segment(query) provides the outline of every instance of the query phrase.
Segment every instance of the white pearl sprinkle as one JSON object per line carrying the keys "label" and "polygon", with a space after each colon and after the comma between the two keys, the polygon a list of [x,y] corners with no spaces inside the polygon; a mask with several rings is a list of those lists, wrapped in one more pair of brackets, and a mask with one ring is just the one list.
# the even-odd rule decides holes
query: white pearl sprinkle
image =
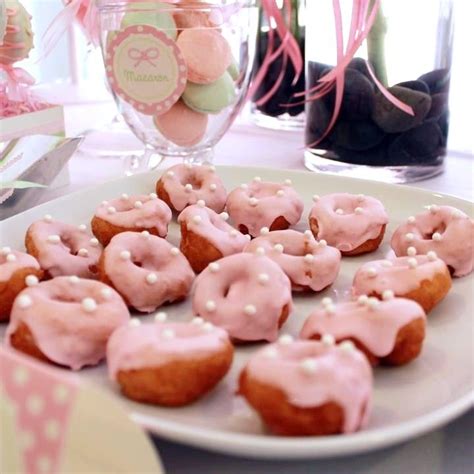
{"label": "white pearl sprinkle", "polygon": [[185,168],[190,169],[192,169],[193,166],[192,163],[186,163],[184,164]]}
{"label": "white pearl sprinkle", "polygon": [[290,179],[285,179],[284,182],[285,185],[290,186],[292,185],[292,180]]}
{"label": "white pearl sprinkle", "polygon": [[17,298],[16,302],[18,306],[22,309],[25,309],[31,306],[32,304],[32,299],[27,295],[21,295]]}
{"label": "white pearl sprinkle", "polygon": [[457,209],[453,209],[451,213],[451,216],[455,218],[461,218],[465,217],[465,215],[461,210]]}
{"label": "white pearl sprinkle", "polygon": [[249,242],[251,239],[251,238],[250,234],[244,234],[244,236]]}
{"label": "white pearl sprinkle", "polygon": [[229,231],[229,235],[232,237],[237,237],[239,233],[236,229],[233,229]]}
{"label": "white pearl sprinkle", "polygon": [[202,327],[203,329],[204,330],[208,332],[212,331],[216,328],[214,326],[211,322],[207,321],[209,322],[204,323]]}
{"label": "white pearl sprinkle", "polygon": [[437,213],[439,210],[439,206],[435,205],[431,205],[429,208],[430,212],[433,214]]}
{"label": "white pearl sprinkle", "polygon": [[129,195],[125,193],[124,193],[121,195],[121,199],[126,200],[128,200],[129,199]]}
{"label": "white pearl sprinkle", "polygon": [[129,321],[129,326],[133,327],[137,327],[141,325],[141,321],[137,318],[131,318]]}
{"label": "white pearl sprinkle", "polygon": [[159,312],[155,315],[154,320],[157,322],[165,322],[167,319],[167,313],[165,312]]}
{"label": "white pearl sprinkle", "polygon": [[150,193],[149,195],[150,199],[154,200],[157,199],[158,199],[158,197],[156,193]]}
{"label": "white pearl sprinkle", "polygon": [[377,308],[380,304],[380,301],[375,297],[369,297],[367,302],[367,306],[371,309],[373,310]]}
{"label": "white pearl sprinkle", "polygon": [[111,288],[105,288],[100,291],[100,292],[103,298],[107,300],[108,300],[112,297],[113,293]]}
{"label": "white pearl sprinkle", "polygon": [[427,256],[429,261],[433,261],[437,259],[438,258],[436,252],[432,251],[429,251],[427,254]]}
{"label": "white pearl sprinkle", "polygon": [[258,282],[261,284],[266,284],[269,280],[269,275],[265,273],[260,273],[258,276]]}
{"label": "white pearl sprinkle", "polygon": [[175,173],[171,170],[169,171],[167,171],[166,175],[170,177],[174,177]]}
{"label": "white pearl sprinkle", "polygon": [[255,254],[259,256],[261,256],[265,255],[265,249],[262,247],[257,247],[255,251]]}
{"label": "white pearl sprinkle", "polygon": [[11,252],[11,248],[7,246],[6,246],[2,248],[0,252],[2,255],[6,255],[10,253]]}
{"label": "white pearl sprinkle", "polygon": [[304,359],[300,362],[300,366],[304,373],[310,375],[315,373],[317,369],[317,363],[315,359],[307,358],[305,359]]}
{"label": "white pearl sprinkle", "polygon": [[414,239],[414,234],[412,233],[407,233],[405,236],[406,240],[409,241],[413,241]]}
{"label": "white pearl sprinkle", "polygon": [[309,263],[313,263],[314,261],[314,255],[310,254],[306,254],[304,257],[305,262]]}
{"label": "white pearl sprinkle", "polygon": [[104,200],[100,203],[104,206],[107,206],[109,202],[106,200]]}
{"label": "white pearl sprinkle", "polygon": [[165,339],[171,339],[175,338],[175,332],[171,329],[164,329],[166,330],[162,331],[161,336]]}
{"label": "white pearl sprinkle", "polygon": [[339,208],[335,210],[335,213],[339,215],[343,215],[344,213],[343,209]]}
{"label": "white pearl sprinkle", "polygon": [[357,300],[357,303],[362,306],[367,304],[367,303],[369,299],[367,295],[360,295]]}
{"label": "white pearl sprinkle", "polygon": [[149,284],[153,284],[157,282],[158,278],[158,276],[154,273],[150,273],[146,275],[146,282]]}
{"label": "white pearl sprinkle", "polygon": [[308,239],[312,239],[313,237],[313,235],[311,231],[309,230],[305,230],[304,232],[304,236]]}
{"label": "white pearl sprinkle", "polygon": [[336,313],[336,308],[334,304],[328,304],[324,306],[324,309],[327,314],[332,315]]}
{"label": "white pearl sprinkle", "polygon": [[126,250],[124,250],[120,252],[120,258],[125,261],[125,260],[129,260],[131,258],[131,254],[130,251]]}
{"label": "white pearl sprinkle", "polygon": [[209,187],[210,191],[214,192],[215,190],[216,192],[217,187],[218,186],[214,183],[211,183]]}
{"label": "white pearl sprinkle", "polygon": [[176,247],[172,247],[170,250],[171,255],[174,256],[178,256],[180,254],[180,250]]}
{"label": "white pearl sprinkle", "polygon": [[377,269],[374,267],[369,267],[366,271],[367,276],[368,276],[372,278],[377,276]]}
{"label": "white pearl sprinkle", "polygon": [[196,325],[200,325],[204,324],[204,322],[203,318],[199,317],[194,317],[191,321],[191,323]]}
{"label": "white pearl sprinkle", "polygon": [[112,206],[111,206],[107,208],[107,212],[110,214],[112,214],[116,213],[116,208]]}
{"label": "white pearl sprinkle", "polygon": [[192,219],[193,223],[199,225],[202,221],[202,220],[201,216],[197,215],[193,216]]}
{"label": "white pearl sprinkle", "polygon": [[51,215],[50,214],[46,214],[45,216],[44,214],[43,220],[48,223],[51,223],[53,219]]}
{"label": "white pearl sprinkle", "polygon": [[359,202],[363,201],[365,199],[365,195],[363,194],[358,194],[356,197]]}
{"label": "white pearl sprinkle", "polygon": [[382,266],[385,267],[392,267],[393,265],[393,263],[389,260],[383,260],[381,263]]}
{"label": "white pearl sprinkle", "polygon": [[293,338],[291,335],[285,334],[283,335],[282,335],[278,338],[278,342],[283,345],[288,345],[292,343],[293,342]]}
{"label": "white pearl sprinkle", "polygon": [[382,294],[382,299],[385,301],[390,300],[394,298],[394,292],[391,290],[384,290]]}
{"label": "white pearl sprinkle", "polygon": [[356,213],[354,214],[359,214],[359,215],[363,213],[363,208],[359,207],[356,207],[354,211]]}
{"label": "white pearl sprinkle", "polygon": [[327,241],[323,239],[321,239],[320,241],[319,239],[318,246],[322,247],[326,247],[327,245]]}
{"label": "white pearl sprinkle", "polygon": [[257,312],[257,310],[255,306],[251,304],[249,304],[244,307],[244,313],[248,315],[255,315]]}
{"label": "white pearl sprinkle", "polygon": [[150,232],[146,230],[145,230],[141,232],[142,233],[140,234],[146,238],[148,238],[150,236]]}
{"label": "white pearl sprinkle", "polygon": [[265,235],[269,234],[270,231],[268,227],[262,227],[260,230],[260,235]]}
{"label": "white pearl sprinkle", "polygon": [[251,197],[249,200],[249,204],[254,207],[258,205],[258,199],[254,197]]}
{"label": "white pearl sprinkle", "polygon": [[316,194],[315,193],[312,197],[313,202],[318,202],[320,200],[320,196]]}
{"label": "white pearl sprinkle", "polygon": [[212,273],[217,273],[219,271],[220,267],[219,263],[213,262],[209,264],[209,268]]}
{"label": "white pearl sprinkle", "polygon": [[409,216],[407,220],[408,223],[411,224],[415,223],[416,219],[415,216]]}
{"label": "white pearl sprinkle", "polygon": [[31,274],[31,275],[26,276],[25,281],[26,286],[30,287],[38,285],[39,281],[38,277],[35,275]]}
{"label": "white pearl sprinkle", "polygon": [[204,208],[206,205],[205,201],[201,199],[199,200],[198,200],[196,204],[197,204],[198,207]]}
{"label": "white pearl sprinkle", "polygon": [[209,171],[210,170],[214,172],[216,171],[216,167],[214,165],[210,165],[209,167]]}
{"label": "white pearl sprinkle", "polygon": [[240,188],[244,190],[248,189],[248,185],[244,183],[243,182],[240,186]]}
{"label": "white pearl sprinkle", "polygon": [[88,257],[89,253],[87,249],[83,248],[81,248],[80,250],[79,248],[78,254],[79,256],[84,257]]}
{"label": "white pearl sprinkle", "polygon": [[216,304],[213,300],[209,300],[205,303],[205,307],[208,312],[214,312],[216,309]]}
{"label": "white pearl sprinkle", "polygon": [[277,196],[280,197],[284,197],[285,193],[284,190],[278,190],[276,193]]}
{"label": "white pearl sprinkle", "polygon": [[144,206],[143,205],[142,201],[138,200],[134,202],[134,208],[136,209],[140,209]]}
{"label": "white pearl sprinkle", "polygon": [[278,353],[275,347],[269,347],[264,350],[262,354],[265,358],[273,359],[277,358],[278,354]]}
{"label": "white pearl sprinkle", "polygon": [[255,176],[253,179],[253,181],[257,182],[261,182],[262,180],[263,179],[259,176]]}
{"label": "white pearl sprinkle", "polygon": [[225,221],[227,221],[229,218],[229,214],[226,212],[222,212],[221,214],[220,212],[220,217]]}
{"label": "white pearl sprinkle", "polygon": [[92,246],[98,246],[99,244],[99,243],[98,239],[94,237],[95,238],[91,238],[89,242]]}
{"label": "white pearl sprinkle", "polygon": [[333,335],[329,334],[324,334],[321,339],[321,341],[324,345],[329,346],[333,346],[335,343],[335,339]]}
{"label": "white pearl sprinkle", "polygon": [[186,192],[191,192],[193,189],[192,184],[189,183],[185,185],[184,188]]}
{"label": "white pearl sprinkle", "polygon": [[282,244],[278,243],[276,244],[275,244],[273,248],[274,248],[275,251],[279,253],[283,253],[284,250],[284,246]]}
{"label": "white pearl sprinkle", "polygon": [[79,226],[78,224],[78,229],[81,231],[85,231],[87,228],[88,227],[84,224],[80,224]]}
{"label": "white pearl sprinkle", "polygon": [[442,238],[442,236],[439,232],[435,232],[432,236],[432,240],[436,241],[440,241]]}
{"label": "white pearl sprinkle", "polygon": [[412,269],[417,267],[418,263],[416,259],[417,258],[408,258],[407,262],[409,267],[412,268]]}
{"label": "white pearl sprinkle", "polygon": [[15,255],[11,253],[6,255],[6,261],[11,263],[12,262],[16,261],[17,259]]}
{"label": "white pearl sprinkle", "polygon": [[407,254],[408,256],[412,256],[412,257],[416,255],[417,253],[417,251],[415,247],[411,246],[407,248]]}
{"label": "white pearl sprinkle", "polygon": [[57,244],[61,242],[61,239],[59,235],[50,235],[47,237],[47,241],[50,243]]}
{"label": "white pearl sprinkle", "polygon": [[93,298],[87,297],[82,300],[81,304],[84,311],[89,312],[87,313],[93,312],[97,309],[97,305],[96,301]]}
{"label": "white pearl sprinkle", "polygon": [[353,342],[349,340],[346,340],[337,345],[342,350],[347,351],[349,352],[355,350],[355,346]]}
{"label": "white pearl sprinkle", "polygon": [[69,282],[73,284],[78,284],[80,281],[79,277],[75,275],[73,275],[69,277]]}
{"label": "white pearl sprinkle", "polygon": [[333,303],[333,302],[332,298],[328,297],[324,297],[321,301],[321,303],[323,306],[332,305]]}

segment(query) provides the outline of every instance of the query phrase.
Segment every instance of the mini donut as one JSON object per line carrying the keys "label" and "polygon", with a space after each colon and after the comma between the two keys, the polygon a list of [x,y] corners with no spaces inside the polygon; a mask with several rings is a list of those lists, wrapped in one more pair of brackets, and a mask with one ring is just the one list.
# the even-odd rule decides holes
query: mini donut
{"label": "mini donut", "polygon": [[50,215],[46,215],[42,220],[35,222],[28,228],[25,239],[25,245],[28,253],[35,257],[48,278],[59,276],[75,275],[82,278],[97,279],[97,265],[102,251],[102,247],[97,239],[90,234],[84,224],[78,226],[54,220]]}
{"label": "mini donut", "polygon": [[240,375],[239,384],[239,392],[258,413],[271,431],[275,434],[289,436],[319,436],[354,432],[366,426],[370,413],[373,385],[372,369],[363,353],[356,349],[350,341],[346,341],[336,346],[332,340],[328,342],[304,341],[292,342],[291,336],[281,336],[278,343],[268,345],[252,356]]}
{"label": "mini donut", "polygon": [[410,216],[405,223],[401,224],[395,231],[392,237],[391,245],[397,256],[408,255],[408,250],[411,246],[420,254],[426,254],[430,251],[434,251],[446,264],[454,277],[464,276],[472,272],[474,259],[474,220],[458,209],[450,206],[443,206],[431,205],[426,211],[414,216]]}
{"label": "mini donut", "polygon": [[218,214],[211,209],[205,207],[205,202],[201,200],[195,205],[189,206],[182,211],[178,217],[178,221],[181,227],[181,237],[180,248],[190,263],[195,272],[199,273],[212,262],[226,256],[241,252],[248,242],[248,238],[235,229],[226,222],[229,216],[225,212]]}
{"label": "mini donut", "polygon": [[260,236],[249,242],[243,251],[248,252],[255,252],[259,247],[265,249],[265,254],[279,265],[290,279],[293,291],[320,291],[333,283],[339,272],[341,257],[340,251],[327,245],[325,241],[317,242],[309,229],[304,234],[290,229],[278,231],[269,232],[268,228],[263,228]]}
{"label": "mini donut", "polygon": [[160,199],[166,202],[174,212],[180,212],[186,207],[190,205],[196,204],[198,200],[205,200],[206,206],[219,213],[224,210],[227,194],[224,186],[221,180],[216,173],[214,166],[202,165],[195,165],[188,163],[176,165],[170,168],[161,176],[156,185],[156,192]]}
{"label": "mini donut", "polygon": [[185,298],[189,291],[194,278],[194,273],[189,263],[179,250],[163,239],[145,231],[141,233],[133,232],[124,232],[114,236],[104,251],[99,263],[99,270],[100,280],[116,289],[124,299],[127,305],[141,312],[151,312],[163,304],[181,300]]}
{"label": "mini donut", "polygon": [[233,360],[233,347],[226,332],[199,318],[187,323],[173,323],[163,322],[167,316],[163,313],[157,313],[154,324],[141,325],[139,319],[132,319],[129,325],[121,327],[112,335],[107,346],[107,360],[110,379],[118,383],[123,394],[134,401],[167,406],[181,406],[189,404],[200,398],[214,388],[228,372]]}
{"label": "mini donut", "polygon": [[91,222],[91,228],[93,233],[103,246],[106,246],[114,236],[121,232],[132,231],[140,232],[145,230],[154,235],[162,237],[166,237],[168,229],[168,225],[172,218],[172,212],[166,203],[158,198],[154,192],[148,195],[129,196],[128,194],[122,194],[121,198],[108,201],[103,201],[96,211]]}
{"label": "mini donut", "polygon": [[267,227],[270,231],[287,229],[290,225],[295,225],[300,220],[304,207],[303,201],[291,186],[291,181],[287,180],[282,184],[262,181],[260,177],[255,177],[250,184],[243,184],[230,193],[227,200],[227,210],[237,228],[244,234],[249,234],[253,237],[258,236],[262,227]]}
{"label": "mini donut", "polygon": [[385,292],[392,292],[395,296],[410,299],[421,305],[426,313],[430,311],[446,296],[452,285],[450,273],[445,263],[436,256],[435,252],[431,251],[426,255],[417,255],[413,248],[411,257],[400,257],[389,260],[379,260],[365,263],[355,274],[352,286],[352,292],[354,296],[367,295],[382,299]]}
{"label": "mini donut", "polygon": [[210,264],[195,280],[193,299],[193,308],[194,314],[226,330],[235,342],[265,341],[273,341],[277,339],[279,329],[286,320],[293,307],[292,301],[290,280],[275,262],[259,252],[255,254],[246,253],[230,255]]}
{"label": "mini donut", "polygon": [[330,298],[324,298],[322,302],[322,308],[314,310],[305,322],[300,334],[301,339],[320,339],[328,336],[338,342],[342,340],[350,340],[365,354],[372,365],[391,365],[396,366],[405,364],[413,360],[420,354],[425,336],[426,315],[422,307],[417,303],[411,300],[403,298],[395,298],[392,292],[386,292],[382,301],[366,295],[361,295],[358,300],[334,304]]}
{"label": "mini donut", "polygon": [[6,335],[6,343],[20,351],[44,361],[78,370],[85,366],[97,365],[105,356],[107,340],[115,329],[129,321],[129,311],[118,293],[103,283],[87,279],[81,279],[76,276],[63,276],[44,281],[23,290],[17,297],[14,302]]}
{"label": "mini donut", "polygon": [[43,273],[37,260],[32,256],[26,253],[12,250],[8,247],[4,247],[0,249],[0,321],[4,321],[8,320],[14,299],[27,286],[32,286],[38,283],[43,277]]}
{"label": "mini donut", "polygon": [[316,238],[326,240],[328,244],[340,250],[343,256],[351,256],[371,252],[377,249],[382,241],[388,221],[388,217],[383,205],[380,201],[370,196],[360,195],[354,195],[346,193],[333,193],[321,197],[317,196],[313,197],[314,204],[309,215],[310,228]]}

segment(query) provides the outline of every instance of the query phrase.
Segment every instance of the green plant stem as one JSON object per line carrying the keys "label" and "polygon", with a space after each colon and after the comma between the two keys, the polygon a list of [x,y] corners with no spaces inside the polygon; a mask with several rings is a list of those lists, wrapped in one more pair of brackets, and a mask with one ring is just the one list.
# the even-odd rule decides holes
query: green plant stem
{"label": "green plant stem", "polygon": [[[375,75],[386,88],[388,85],[387,73],[385,55],[385,37],[387,30],[387,23],[382,10],[382,5],[380,5],[375,21],[367,37],[367,41],[368,59],[373,68]],[[371,0],[371,7],[373,3],[376,0]]]}

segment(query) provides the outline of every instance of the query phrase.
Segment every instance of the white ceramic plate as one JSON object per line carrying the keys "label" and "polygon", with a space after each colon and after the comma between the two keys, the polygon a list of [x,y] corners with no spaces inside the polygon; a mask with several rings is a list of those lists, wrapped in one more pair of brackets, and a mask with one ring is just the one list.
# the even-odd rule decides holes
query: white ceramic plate
{"label": "white ceramic plate", "polygon": [[[369,426],[357,434],[325,437],[288,438],[272,436],[265,432],[258,418],[234,392],[239,371],[247,358],[259,345],[237,348],[235,361],[229,375],[213,392],[200,401],[186,408],[168,409],[138,404],[122,399],[133,419],[157,435],[179,442],[224,453],[262,458],[316,458],[368,451],[401,442],[436,428],[460,415],[471,407],[474,401],[474,361],[472,349],[473,309],[473,275],[455,280],[450,294],[429,316],[427,336],[421,357],[405,367],[376,369],[373,411]],[[307,227],[307,217],[312,195],[340,191],[369,194],[382,200],[391,216],[384,243],[378,251],[368,256],[344,258],[339,278],[331,288],[316,296],[296,296],[294,312],[281,332],[297,335],[305,318],[321,298],[328,295],[336,299],[345,299],[354,273],[363,262],[384,256],[389,250],[389,239],[396,226],[409,216],[422,210],[424,204],[446,204],[455,206],[472,216],[474,207],[467,201],[414,188],[389,185],[374,182],[302,172],[255,168],[221,167],[218,171],[229,190],[257,175],[275,182],[291,177],[294,186],[302,195],[307,206],[302,220],[297,228],[304,231]],[[60,220],[76,224],[89,222],[98,202],[118,196],[125,191],[130,194],[152,192],[160,171],[117,180],[49,202],[0,223],[1,244],[22,249],[25,232],[30,223],[48,213]],[[107,380],[105,364],[96,368],[82,370],[80,374],[84,379],[95,382],[119,396],[117,389]],[[165,308],[171,319],[184,320],[192,317],[188,301]],[[178,245],[179,235],[177,224],[170,226],[170,240]]]}

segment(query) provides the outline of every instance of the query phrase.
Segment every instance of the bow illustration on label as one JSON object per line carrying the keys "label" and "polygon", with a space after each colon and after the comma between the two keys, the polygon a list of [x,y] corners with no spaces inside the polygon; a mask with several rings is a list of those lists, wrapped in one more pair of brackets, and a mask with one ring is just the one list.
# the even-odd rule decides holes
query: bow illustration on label
{"label": "bow illustration on label", "polygon": [[128,51],[128,57],[133,60],[136,60],[134,67],[138,67],[144,60],[154,67],[158,66],[152,61],[158,59],[160,53],[158,48],[154,47],[150,47],[150,48],[143,50],[136,48],[130,48]]}

